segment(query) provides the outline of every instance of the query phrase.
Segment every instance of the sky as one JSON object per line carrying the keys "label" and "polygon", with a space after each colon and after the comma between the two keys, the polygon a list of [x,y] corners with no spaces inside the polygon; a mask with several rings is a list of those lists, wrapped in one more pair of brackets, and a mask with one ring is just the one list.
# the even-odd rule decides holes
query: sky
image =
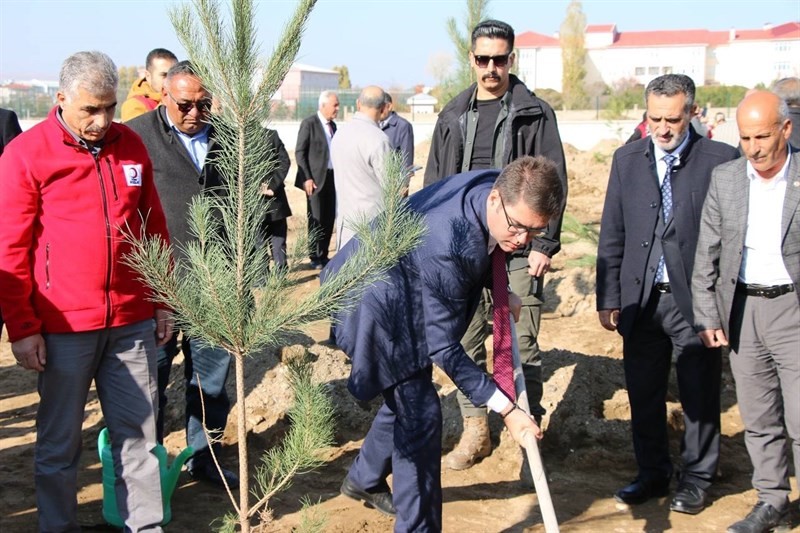
{"label": "sky", "polygon": [[[435,66],[454,54],[454,48],[446,33],[446,22],[449,17],[463,20],[466,0],[319,0],[309,19],[297,61],[324,68],[347,65],[354,86],[378,84],[388,89],[408,88],[420,83],[431,85],[435,83]],[[69,54],[82,50],[100,50],[109,54],[118,66],[143,65],[146,54],[155,47],[169,48],[182,60],[187,54],[176,37],[168,16],[169,7],[189,0],[0,0],[0,81],[33,79],[57,80],[61,63]],[[616,24],[619,31],[686,29],[759,29],[766,23],[779,24],[800,20],[800,0],[583,0],[582,5],[588,24]],[[512,25],[518,35],[526,31],[551,35],[558,31],[570,0],[489,0],[489,15]],[[271,52],[296,5],[296,0],[257,0],[257,22],[262,53],[265,57]]]}

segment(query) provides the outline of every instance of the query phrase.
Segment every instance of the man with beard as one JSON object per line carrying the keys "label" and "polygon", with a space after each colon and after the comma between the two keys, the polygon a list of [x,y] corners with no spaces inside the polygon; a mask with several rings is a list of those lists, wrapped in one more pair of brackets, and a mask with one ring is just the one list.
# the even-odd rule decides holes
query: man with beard
{"label": "man with beard", "polygon": [[617,501],[633,505],[667,495],[673,470],[669,452],[665,404],[671,363],[674,357],[685,426],[681,450],[682,462],[678,487],[669,509],[696,515],[707,505],[707,491],[716,472],[719,456],[721,355],[719,348],[706,348],[694,331],[690,287],[701,212],[713,167],[738,157],[735,148],[703,138],[689,124],[696,109],[694,83],[687,75],[671,74],[654,79],[645,90],[645,103],[650,136],[619,148],[614,155],[602,217],[597,263],[597,307],[601,324],[607,330],[619,332],[623,338],[623,363],[631,410],[633,444],[638,467],[637,479],[614,494]]}

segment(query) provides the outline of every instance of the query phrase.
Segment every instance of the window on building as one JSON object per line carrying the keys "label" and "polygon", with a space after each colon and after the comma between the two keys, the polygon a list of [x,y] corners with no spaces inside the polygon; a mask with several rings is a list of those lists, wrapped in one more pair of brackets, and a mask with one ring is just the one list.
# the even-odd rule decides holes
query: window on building
{"label": "window on building", "polygon": [[672,74],[673,72],[673,68],[670,66],[664,66],[666,67],[662,67],[662,74]]}
{"label": "window on building", "polygon": [[645,67],[635,67],[635,75],[637,76],[641,76],[645,74]]}
{"label": "window on building", "polygon": [[782,77],[787,74],[791,71],[791,67],[789,61],[783,61],[781,62],[776,62],[774,65],[774,69],[776,73],[776,77]]}
{"label": "window on building", "polygon": [[649,67],[648,70],[648,74],[651,75],[658,75],[659,73],[659,67]]}
{"label": "window on building", "polygon": [[788,43],[784,41],[780,41],[775,43],[775,50],[778,52],[788,52],[790,48]]}

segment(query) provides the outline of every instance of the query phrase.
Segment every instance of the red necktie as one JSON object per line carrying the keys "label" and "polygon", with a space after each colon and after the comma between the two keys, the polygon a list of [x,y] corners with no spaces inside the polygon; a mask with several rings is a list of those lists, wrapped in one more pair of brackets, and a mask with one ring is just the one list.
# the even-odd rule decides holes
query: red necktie
{"label": "red necktie", "polygon": [[508,290],[508,280],[506,268],[505,253],[497,244],[492,254],[493,286],[492,285],[493,306],[493,379],[500,390],[513,402],[516,398],[513,374],[512,347]]}
{"label": "red necktie", "polygon": [[334,125],[332,121],[328,121],[327,124],[327,125],[331,139],[334,136],[335,132],[335,130]]}

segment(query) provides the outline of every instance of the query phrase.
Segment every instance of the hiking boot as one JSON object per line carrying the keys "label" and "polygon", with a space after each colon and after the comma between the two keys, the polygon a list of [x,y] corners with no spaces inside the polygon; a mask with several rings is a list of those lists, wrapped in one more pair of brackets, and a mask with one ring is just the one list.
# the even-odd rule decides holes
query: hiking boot
{"label": "hiking boot", "polygon": [[488,421],[488,417],[484,416],[479,416],[475,417],[467,417],[463,419],[464,429],[460,440],[455,448],[445,457],[444,462],[445,467],[452,470],[463,470],[468,469],[474,465],[476,461],[489,455],[491,451],[491,445]]}

